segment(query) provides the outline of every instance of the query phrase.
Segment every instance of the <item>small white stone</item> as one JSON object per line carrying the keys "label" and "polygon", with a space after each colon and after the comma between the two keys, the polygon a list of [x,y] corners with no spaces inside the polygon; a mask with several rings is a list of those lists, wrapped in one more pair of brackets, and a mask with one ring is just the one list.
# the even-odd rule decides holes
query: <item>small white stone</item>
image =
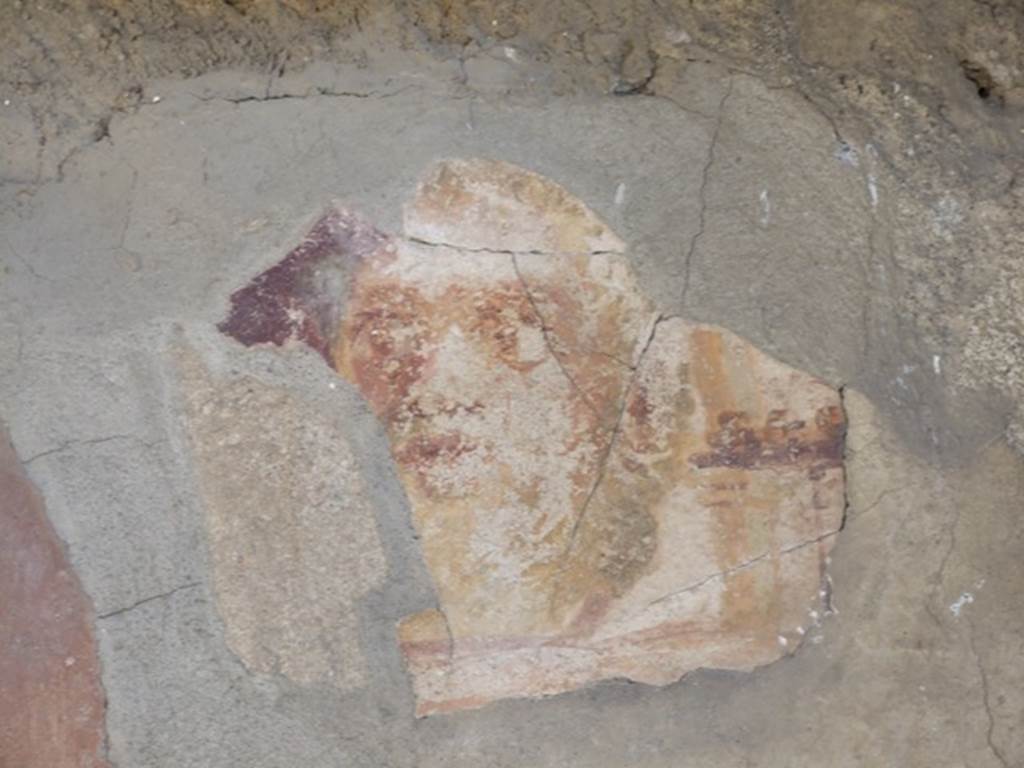
{"label": "small white stone", "polygon": [[75,661],[76,661],[74,657],[68,656],[64,661],[64,665],[67,667],[74,665]]}
{"label": "small white stone", "polygon": [[671,43],[675,45],[684,44],[689,44],[693,41],[691,37],[684,29],[677,29],[675,30],[671,30],[666,33],[666,39]]}
{"label": "small white stone", "polygon": [[761,210],[759,221],[762,226],[766,226],[770,221],[771,217],[771,203],[767,187],[760,192],[759,197],[760,208]]}
{"label": "small white stone", "polygon": [[157,95],[152,97],[152,103],[158,103],[161,101],[161,97]]}
{"label": "small white stone", "polygon": [[3,104],[5,106],[9,106],[11,103],[10,99],[4,99]]}
{"label": "small white stone", "polygon": [[778,641],[779,645],[784,647],[788,645],[788,640],[785,636],[779,635],[777,639],[778,639]]}
{"label": "small white stone", "polygon": [[806,634],[805,630],[802,626],[798,626],[795,631],[802,636]]}

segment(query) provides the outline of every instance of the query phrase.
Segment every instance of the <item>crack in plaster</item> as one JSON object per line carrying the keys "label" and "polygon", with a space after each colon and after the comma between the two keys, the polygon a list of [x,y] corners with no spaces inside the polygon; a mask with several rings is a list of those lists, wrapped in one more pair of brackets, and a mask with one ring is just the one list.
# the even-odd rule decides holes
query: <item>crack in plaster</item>
{"label": "crack in plaster", "polygon": [[988,675],[982,662],[976,646],[975,633],[975,625],[968,617],[969,631],[968,637],[970,649],[974,658],[979,675],[981,684],[982,704],[987,717],[988,723],[986,734],[986,742],[990,751],[1004,768],[1010,768],[1010,764],[1000,749],[994,743],[995,718],[990,705],[990,691]]}
{"label": "crack in plaster", "polygon": [[63,441],[53,448],[45,450],[26,459],[22,463],[26,466],[39,459],[62,452],[75,447],[100,444],[117,440],[135,440],[148,449],[167,440],[162,440],[147,442],[132,434],[116,434],[101,437],[86,439],[72,439]]}
{"label": "crack in plaster", "polygon": [[556,351],[550,337],[550,327],[540,310],[532,293],[525,279],[520,270],[515,254],[511,254],[511,262],[528,302],[539,320],[541,333],[547,350],[573,389],[577,391],[585,404],[596,416],[601,417],[599,411],[565,366],[560,356]]}
{"label": "crack in plaster", "polygon": [[188,94],[200,102],[222,101],[238,105],[248,103],[259,103],[284,100],[309,100],[323,98],[387,99],[397,96],[407,91],[418,88],[419,86],[411,84],[392,91],[382,92],[374,90],[364,91],[335,91],[322,87],[318,87],[311,93],[290,93],[255,95],[251,95],[239,97],[213,96],[202,96],[194,93]]}
{"label": "crack in plaster", "polygon": [[[688,593],[700,588],[708,583],[747,569],[775,555],[775,553],[769,551],[735,566],[709,575],[698,580],[687,586],[669,593],[653,600],[646,605],[649,607],[682,594]],[[837,535],[843,529],[839,528],[814,538],[781,549],[777,554],[781,557],[821,542]],[[830,602],[827,607],[831,610]]]}
{"label": "crack in plaster", "polygon": [[473,248],[445,242],[431,241],[415,237],[405,236],[397,239],[418,245],[434,248],[446,248],[467,253],[474,253],[517,256],[522,255],[536,255],[553,257],[582,255],[586,256],[609,255],[624,255],[624,251],[619,250],[603,249],[574,252],[565,251],[527,250],[513,250],[478,247]]}
{"label": "crack in plaster", "polygon": [[43,451],[25,459],[22,463],[26,466],[40,458],[59,453],[71,448],[86,445],[94,445],[121,439],[134,439],[134,435],[124,434],[117,434],[107,436],[89,439],[69,440],[61,442],[58,446]]}
{"label": "crack in plaster", "polygon": [[691,283],[692,264],[698,243],[705,233],[707,204],[706,193],[710,175],[710,171],[715,159],[715,153],[723,121],[725,105],[732,92],[733,86],[733,81],[730,77],[726,91],[719,103],[715,127],[713,131],[706,160],[702,170],[701,184],[698,193],[700,204],[698,229],[690,239],[684,262],[684,278],[680,306],[684,308]]}
{"label": "crack in plaster", "polygon": [[146,597],[139,600],[127,606],[102,614],[96,615],[96,621],[105,620],[128,612],[148,603],[158,600],[170,597],[179,592],[194,588],[200,586],[202,582],[189,582],[166,592]]}
{"label": "crack in plaster", "polygon": [[612,430],[608,445],[599,465],[595,481],[583,503],[571,530],[564,554],[570,553],[574,548],[579,530],[590,504],[602,482],[605,476],[607,465],[616,444],[626,409],[627,402],[638,375],[642,361],[654,338],[657,327],[662,321],[670,318],[658,315],[648,330],[646,340],[637,357],[637,361],[633,370],[633,374],[623,393],[615,423]]}

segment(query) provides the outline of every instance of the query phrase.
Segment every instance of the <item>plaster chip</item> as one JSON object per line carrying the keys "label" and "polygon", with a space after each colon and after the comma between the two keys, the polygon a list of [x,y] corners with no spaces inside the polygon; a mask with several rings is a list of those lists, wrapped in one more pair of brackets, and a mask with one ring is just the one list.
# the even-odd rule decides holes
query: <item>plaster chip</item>
{"label": "plaster chip", "polygon": [[0,765],[22,768],[105,768],[105,702],[93,626],[93,607],[75,575],[59,537],[48,520],[42,498],[25,473],[2,425],[0,425]]}
{"label": "plaster chip", "polygon": [[[561,187],[538,175],[494,160],[443,161],[428,173],[405,212],[405,237],[385,237],[345,210],[331,210],[283,264],[303,260],[286,290],[251,293],[277,266],[232,296],[233,309],[220,329],[246,344],[313,339],[328,363],[362,392],[386,428],[439,605],[401,621],[398,639],[413,681],[419,716],[478,707],[497,699],[554,694],[612,677],[664,685],[699,667],[749,670],[795,650],[809,612],[822,607],[826,559],[844,517],[842,448],[846,424],[839,393],[825,383],[771,358],[722,328],[661,316],[640,291],[620,241],[592,212]],[[346,265],[352,274],[347,297],[320,293],[324,275]],[[260,325],[273,317],[290,318],[289,325]],[[339,319],[322,308],[344,305]]]}
{"label": "plaster chip", "polygon": [[218,609],[224,621],[227,644],[251,671],[281,674],[301,684],[329,683],[346,690],[366,683],[366,663],[360,647],[355,603],[384,579],[385,561],[353,450],[333,422],[290,393],[247,376],[215,377],[209,373],[196,351],[182,345],[177,354],[184,387],[187,419],[204,505]]}

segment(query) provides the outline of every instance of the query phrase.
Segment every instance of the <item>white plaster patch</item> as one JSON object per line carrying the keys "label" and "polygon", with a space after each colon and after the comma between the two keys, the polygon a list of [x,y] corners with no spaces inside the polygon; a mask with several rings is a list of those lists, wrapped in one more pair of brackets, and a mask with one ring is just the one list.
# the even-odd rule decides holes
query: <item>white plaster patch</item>
{"label": "white plaster patch", "polygon": [[624,203],[626,188],[626,184],[621,182],[617,186],[614,196],[614,203],[616,206],[620,206]]}
{"label": "white plaster patch", "polygon": [[974,595],[969,592],[964,592],[949,606],[949,610],[955,617],[959,618],[964,607],[974,602]]}

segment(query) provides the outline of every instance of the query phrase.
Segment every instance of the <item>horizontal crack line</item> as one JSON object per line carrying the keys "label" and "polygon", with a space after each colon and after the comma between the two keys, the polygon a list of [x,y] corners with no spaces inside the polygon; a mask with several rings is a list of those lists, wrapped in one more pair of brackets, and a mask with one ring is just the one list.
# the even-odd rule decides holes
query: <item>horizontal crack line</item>
{"label": "horizontal crack line", "polygon": [[414,244],[432,248],[445,248],[470,253],[519,256],[517,255],[565,256],[625,255],[625,251],[614,250],[610,249],[583,251],[555,251],[533,250],[507,250],[478,247],[473,248],[445,242],[435,242],[415,237],[405,236],[398,239]]}
{"label": "horizontal crack line", "polygon": [[199,101],[206,102],[219,101],[237,104],[289,100],[310,100],[320,98],[384,99],[393,97],[417,87],[416,85],[408,85],[393,91],[382,92],[378,91],[335,91],[324,88],[317,88],[313,91],[306,93],[288,93],[234,97],[220,96],[202,96],[194,93],[188,94]]}
{"label": "horizontal crack line", "polygon": [[94,445],[100,444],[111,441],[125,439],[135,439],[135,436],[127,434],[117,434],[96,438],[64,441],[57,446],[34,455],[26,459],[22,463],[26,466],[35,460],[64,451],[77,446]]}
{"label": "horizontal crack line", "polygon": [[200,586],[201,582],[191,582],[173,589],[167,592],[147,597],[139,600],[125,607],[108,612],[97,616],[97,620],[104,620],[128,612],[148,603],[158,600],[170,597],[179,592]]}
{"label": "horizontal crack line", "polygon": [[[685,593],[691,592],[715,580],[722,579],[737,572],[747,569],[773,556],[772,552],[768,552],[731,568],[707,576],[687,586],[657,598],[647,604],[648,608],[664,601]],[[790,546],[779,551],[777,556],[782,556],[821,542],[828,538],[835,536],[839,533],[838,529],[809,540]]]}

